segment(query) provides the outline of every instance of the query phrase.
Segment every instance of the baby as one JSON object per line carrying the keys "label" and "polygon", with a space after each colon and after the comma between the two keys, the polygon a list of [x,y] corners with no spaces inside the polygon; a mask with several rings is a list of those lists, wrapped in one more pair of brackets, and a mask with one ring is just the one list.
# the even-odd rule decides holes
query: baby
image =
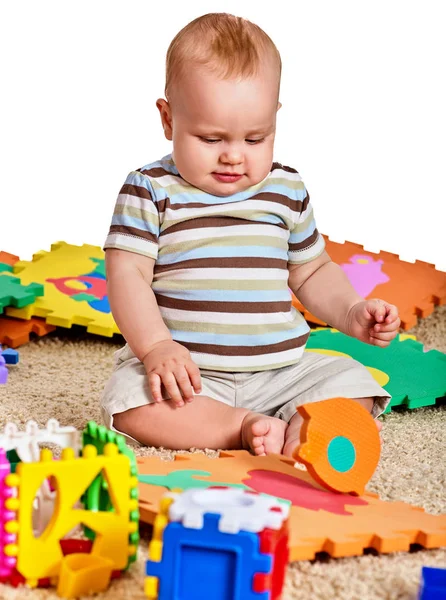
{"label": "baby", "polygon": [[301,419],[295,408],[299,405],[339,396],[353,398],[377,418],[391,400],[365,367],[349,358],[304,352],[310,329],[301,314],[292,306],[290,288],[310,312],[339,330],[366,343],[384,347],[397,335],[400,321],[396,307],[378,299],[365,300],[356,293],[341,268],[330,259],[316,225],[308,193],[297,170],[273,161],[282,59],[276,47],[264,31],[247,20],[220,12],[195,19],[177,34],[167,51],[165,99],[156,101],[165,135],[172,143],[172,153],[129,174],[119,194],[105,248],[109,299],[113,315],[127,343],[115,356],[115,368],[105,388],[100,407],[107,426],[142,444],[177,449],[201,448],[230,449],[246,448],[257,455],[276,453],[290,455],[299,442]]}

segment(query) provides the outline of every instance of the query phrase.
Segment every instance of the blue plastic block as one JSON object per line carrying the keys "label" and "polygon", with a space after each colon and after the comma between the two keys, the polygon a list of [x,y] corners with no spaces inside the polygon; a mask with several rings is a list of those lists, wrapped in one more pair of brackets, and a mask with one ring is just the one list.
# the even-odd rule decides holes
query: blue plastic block
{"label": "blue plastic block", "polygon": [[257,534],[241,530],[238,534],[223,533],[218,530],[220,515],[209,513],[204,515],[203,529],[186,528],[180,523],[169,523],[164,530],[162,557],[161,563],[149,560],[146,564],[146,575],[158,577],[159,581],[158,600],[233,600],[269,600],[270,592],[253,592],[254,573],[270,573],[272,569],[272,555],[260,553],[260,540]]}
{"label": "blue plastic block", "polygon": [[13,349],[9,348],[5,350],[1,350],[1,345],[0,347],[0,353],[3,357],[4,359],[6,364],[10,364],[14,365],[18,363],[19,361],[19,355],[18,351]]}
{"label": "blue plastic block", "polygon": [[421,580],[418,600],[446,600],[446,569],[422,566]]}

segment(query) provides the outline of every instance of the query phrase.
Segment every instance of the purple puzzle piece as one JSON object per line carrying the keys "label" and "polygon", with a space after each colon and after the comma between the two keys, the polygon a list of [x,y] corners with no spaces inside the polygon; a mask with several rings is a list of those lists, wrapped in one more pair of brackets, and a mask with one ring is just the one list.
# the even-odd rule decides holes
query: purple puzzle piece
{"label": "purple puzzle piece", "polygon": [[0,352],[0,384],[6,384],[7,382],[8,375],[8,371],[5,366],[5,360]]}

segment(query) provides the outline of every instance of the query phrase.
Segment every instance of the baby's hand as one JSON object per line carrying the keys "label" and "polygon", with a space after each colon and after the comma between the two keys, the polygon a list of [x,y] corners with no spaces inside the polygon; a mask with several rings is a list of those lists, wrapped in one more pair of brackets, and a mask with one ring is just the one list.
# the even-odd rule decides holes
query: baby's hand
{"label": "baby's hand", "polygon": [[184,401],[189,402],[193,401],[193,393],[192,386],[196,393],[201,393],[201,379],[199,370],[196,364],[192,361],[189,351],[182,345],[172,340],[166,340],[156,344],[150,352],[144,357],[143,361],[147,374],[152,397],[155,402],[160,402],[163,400],[161,392],[161,385],[163,384],[167,391],[172,401],[179,407],[184,406]]}
{"label": "baby's hand", "polygon": [[398,313],[397,307],[382,300],[378,299],[371,299],[358,302],[350,310],[347,319],[347,331],[349,335],[370,344],[382,347],[388,346],[392,339],[396,337],[401,323]]}

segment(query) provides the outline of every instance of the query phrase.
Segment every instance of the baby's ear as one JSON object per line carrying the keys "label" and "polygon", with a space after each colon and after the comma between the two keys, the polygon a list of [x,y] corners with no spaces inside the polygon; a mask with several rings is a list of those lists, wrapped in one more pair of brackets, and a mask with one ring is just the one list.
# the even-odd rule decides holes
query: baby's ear
{"label": "baby's ear", "polygon": [[157,100],[156,105],[160,113],[161,120],[165,136],[168,140],[172,141],[172,121],[171,108],[169,104],[166,100],[161,98]]}

